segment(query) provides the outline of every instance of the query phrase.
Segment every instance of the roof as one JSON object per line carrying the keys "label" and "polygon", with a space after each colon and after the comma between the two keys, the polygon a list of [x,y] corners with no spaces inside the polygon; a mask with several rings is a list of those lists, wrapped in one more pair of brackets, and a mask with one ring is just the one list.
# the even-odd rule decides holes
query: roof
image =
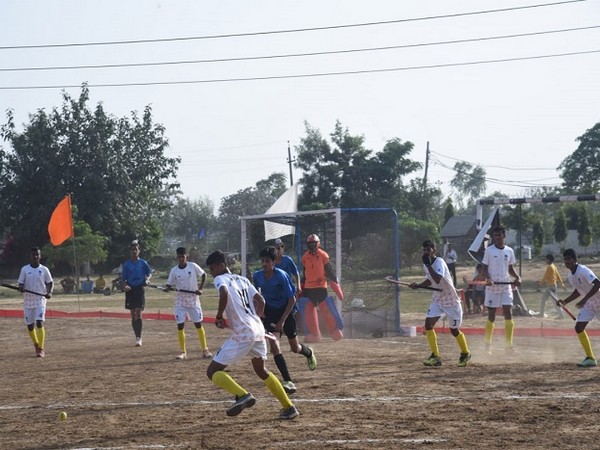
{"label": "roof", "polygon": [[471,229],[476,223],[477,218],[473,215],[469,215],[455,216],[457,215],[450,217],[450,218],[443,227],[441,231],[441,237],[461,237],[466,236]]}

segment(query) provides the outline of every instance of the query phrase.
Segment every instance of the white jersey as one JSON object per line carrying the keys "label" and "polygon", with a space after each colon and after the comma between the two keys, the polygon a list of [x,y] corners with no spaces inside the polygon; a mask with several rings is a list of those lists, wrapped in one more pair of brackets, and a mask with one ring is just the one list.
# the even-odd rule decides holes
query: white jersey
{"label": "white jersey", "polygon": [[254,306],[253,298],[258,292],[248,279],[241,276],[228,273],[224,273],[215,277],[214,284],[218,292],[224,286],[228,292],[228,299],[225,311],[227,322],[233,331],[231,339],[236,342],[247,342],[263,340],[265,335],[264,325],[259,317],[256,313]]}
{"label": "white jersey", "polygon": [[43,295],[38,295],[27,292],[23,293],[24,297],[24,308],[33,308],[46,306],[46,299],[43,294],[47,292],[46,284],[53,282],[53,280],[49,270],[46,266],[40,264],[37,268],[33,268],[30,264],[25,266],[21,269],[18,281],[19,284],[23,284],[25,289],[38,293]]}
{"label": "white jersey", "polygon": [[[167,284],[176,288],[179,289],[194,291],[198,290],[198,279],[202,277],[206,272],[196,263],[188,261],[186,265],[183,269],[177,265],[171,269],[167,282]],[[200,307],[200,303],[199,296],[195,294],[183,292],[176,292],[174,305],[187,308]]]}
{"label": "white jersey", "polygon": [[442,289],[442,291],[433,291],[432,299],[432,303],[436,303],[442,306],[453,306],[460,303],[460,299],[453,284],[452,276],[445,261],[441,257],[437,257],[433,262],[432,267],[435,273],[441,276],[440,282],[436,283],[424,264],[423,267],[426,277],[431,283],[431,287]]}
{"label": "white jersey", "polygon": [[[574,289],[578,291],[581,297],[585,296],[593,287],[593,283],[597,278],[593,271],[586,266],[578,264],[574,274],[569,270],[567,279]],[[595,303],[600,305],[600,291],[587,300],[586,305],[589,303]]]}
{"label": "white jersey", "polygon": [[[493,282],[502,282],[507,283],[511,281],[509,274],[509,266],[516,263],[515,255],[513,249],[505,245],[502,249],[499,248],[494,245],[486,247],[482,263],[487,266],[488,276]],[[511,292],[512,288],[510,284],[495,284],[486,287],[486,291],[494,293]]]}

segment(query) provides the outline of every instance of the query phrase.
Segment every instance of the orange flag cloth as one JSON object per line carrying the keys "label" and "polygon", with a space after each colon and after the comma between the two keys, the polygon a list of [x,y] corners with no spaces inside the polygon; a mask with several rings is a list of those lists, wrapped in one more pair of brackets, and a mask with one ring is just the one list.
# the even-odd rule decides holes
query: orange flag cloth
{"label": "orange flag cloth", "polygon": [[57,206],[53,212],[48,226],[48,230],[50,237],[50,242],[55,246],[59,245],[69,238],[74,237],[71,207],[71,202],[70,195],[67,195]]}

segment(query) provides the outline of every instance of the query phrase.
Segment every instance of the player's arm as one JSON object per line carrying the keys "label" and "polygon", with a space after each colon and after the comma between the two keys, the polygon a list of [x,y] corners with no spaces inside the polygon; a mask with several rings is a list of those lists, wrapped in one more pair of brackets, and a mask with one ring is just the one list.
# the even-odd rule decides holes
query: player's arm
{"label": "player's arm", "polygon": [[581,296],[580,295],[579,291],[576,289],[574,289],[572,293],[566,298],[564,300],[560,300],[557,302],[560,306],[564,306],[569,303]]}
{"label": "player's arm", "polygon": [[199,282],[198,288],[199,294],[201,294],[206,282],[206,273],[203,273],[201,277],[200,284]]}
{"label": "player's arm", "polygon": [[521,278],[516,272],[512,264],[510,264],[508,268],[509,274],[515,278],[512,284],[516,286],[520,286],[521,284]]}
{"label": "player's arm", "polygon": [[327,278],[336,283],[338,283],[338,281],[333,269],[333,268],[330,262],[327,262],[324,266],[325,274]]}
{"label": "player's arm", "polygon": [[256,313],[260,318],[264,318],[264,311],[266,302],[265,301],[264,297],[258,292],[254,295],[253,300],[254,304]]}
{"label": "player's arm", "polygon": [[48,299],[52,297],[53,289],[54,284],[53,281],[50,281],[45,284],[46,288],[46,292],[45,297]]}
{"label": "player's arm", "polygon": [[219,328],[224,328],[225,322],[223,315],[228,301],[228,290],[226,286],[222,285],[219,289],[219,301],[217,313],[215,317],[215,325]]}

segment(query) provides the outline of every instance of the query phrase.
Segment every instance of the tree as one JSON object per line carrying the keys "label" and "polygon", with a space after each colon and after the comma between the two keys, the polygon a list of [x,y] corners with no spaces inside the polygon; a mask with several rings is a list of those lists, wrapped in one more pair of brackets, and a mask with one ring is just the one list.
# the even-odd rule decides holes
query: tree
{"label": "tree", "polygon": [[558,168],[561,173],[561,177],[563,181],[563,186],[567,193],[596,193],[600,188],[600,121],[575,140],[579,142],[577,149],[570,155],[562,161]]}
{"label": "tree", "polygon": [[464,205],[466,200],[473,202],[479,198],[485,193],[486,187],[486,171],[480,165],[476,166],[464,161],[457,161],[454,166],[454,170],[456,173],[450,183],[450,184],[456,191],[456,197],[461,209]]}
{"label": "tree", "polygon": [[[43,246],[42,253],[46,259],[47,263],[50,267],[54,267],[58,264],[65,263],[73,268],[75,264],[75,255],[79,263],[88,263],[95,264],[105,262],[108,255],[107,250],[108,239],[104,236],[98,233],[94,233],[89,225],[83,221],[76,221],[74,224],[75,237],[67,240],[59,246],[55,247],[48,243]],[[75,250],[72,246],[75,245]]]}
{"label": "tree", "polygon": [[455,215],[455,210],[451,198],[448,198],[445,203],[444,207],[444,211],[443,224],[444,226],[448,221],[449,219]]}
{"label": "tree", "polygon": [[533,244],[534,254],[540,254],[542,248],[544,243],[544,228],[541,219],[536,219],[533,225],[533,238],[532,242]]}
{"label": "tree", "polygon": [[591,245],[592,239],[592,232],[589,223],[587,208],[584,205],[581,210],[579,217],[579,220],[577,225],[578,239],[579,244],[583,247],[587,247]]}
{"label": "tree", "polygon": [[79,98],[75,99],[63,91],[63,104],[49,113],[42,109],[31,115],[23,131],[17,131],[12,112],[7,112],[7,123],[1,127],[1,136],[12,148],[1,155],[6,178],[0,185],[0,228],[13,234],[22,254],[31,245],[41,245],[48,240],[46,227],[52,211],[62,196],[70,191],[74,203],[79,209],[79,219],[89,224],[92,229],[109,238],[109,254],[118,260],[127,255],[130,240],[139,239],[147,256],[155,252],[161,236],[159,221],[162,214],[169,209],[179,188],[175,178],[180,159],[164,156],[168,143],[163,125],[153,123],[151,107],[146,107],[141,117],[135,112],[128,118],[117,118],[106,113],[100,103],[93,109],[88,106],[89,89],[83,84]]}
{"label": "tree", "polygon": [[389,140],[380,152],[374,153],[364,147],[364,136],[352,136],[338,121],[331,136],[332,146],[326,141],[318,130],[305,123],[306,135],[297,148],[296,166],[303,171],[300,201],[301,209],[307,209],[307,205],[311,205],[309,209],[318,209],[314,207],[321,204],[323,208],[342,207],[392,207],[403,201],[405,192],[402,177],[419,169],[422,165],[409,159],[408,154],[413,150],[413,144],[396,138]]}
{"label": "tree", "polygon": [[235,249],[240,249],[240,217],[248,215],[253,215],[264,214],[269,207],[287,190],[287,180],[284,173],[278,172],[270,175],[268,178],[258,181],[255,186],[240,190],[236,193],[222,199],[219,211],[219,227],[221,230],[221,247],[228,241],[230,246],[233,245]]}
{"label": "tree", "polygon": [[[161,225],[164,235],[162,252],[174,253],[176,247],[181,245],[186,246],[198,246],[202,239],[206,239],[207,236],[218,230],[214,204],[208,197],[205,197],[194,200],[179,198],[176,202],[171,212],[163,218]],[[204,236],[202,236],[202,230],[204,230]]]}
{"label": "tree", "polygon": [[553,229],[553,235],[556,242],[560,243],[564,243],[567,237],[568,231],[567,227],[566,218],[562,207],[558,212],[555,218]]}

